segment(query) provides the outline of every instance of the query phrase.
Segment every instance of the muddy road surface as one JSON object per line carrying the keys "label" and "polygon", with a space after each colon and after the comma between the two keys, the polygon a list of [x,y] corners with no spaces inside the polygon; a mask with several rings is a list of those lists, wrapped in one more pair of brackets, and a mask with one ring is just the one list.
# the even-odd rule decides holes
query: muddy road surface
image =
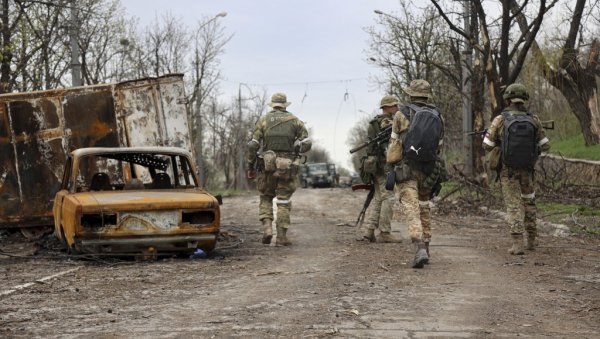
{"label": "muddy road surface", "polygon": [[[18,234],[3,232],[0,239],[0,314],[0,337],[7,338],[190,338],[253,337],[424,338],[428,337],[497,338],[531,337],[600,338],[600,241],[596,238],[574,236],[558,237],[543,231],[538,249],[523,256],[511,256],[505,250],[510,246],[507,230],[499,218],[491,216],[434,215],[434,236],[431,248],[431,263],[423,269],[409,268],[414,251],[407,240],[398,245],[356,242],[354,223],[367,193],[353,193],[348,189],[299,189],[293,197],[293,227],[288,233],[294,245],[287,247],[262,246],[257,211],[258,197],[253,194],[226,197],[222,208],[224,239],[219,248],[207,259],[168,258],[150,262],[106,258],[84,259],[70,257],[54,248],[53,242],[29,243],[19,238]],[[397,211],[393,232],[406,240],[406,227],[401,220],[401,211]]]}

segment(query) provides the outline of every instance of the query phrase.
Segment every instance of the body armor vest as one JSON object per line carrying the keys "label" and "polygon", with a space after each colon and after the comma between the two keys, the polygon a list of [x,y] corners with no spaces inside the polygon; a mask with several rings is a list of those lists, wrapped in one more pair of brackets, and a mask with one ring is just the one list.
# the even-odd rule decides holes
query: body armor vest
{"label": "body armor vest", "polygon": [[267,127],[264,135],[265,145],[265,149],[277,152],[294,152],[295,132],[294,125],[293,123],[297,118],[290,113],[286,112],[281,113],[269,113],[266,118],[267,122]]}

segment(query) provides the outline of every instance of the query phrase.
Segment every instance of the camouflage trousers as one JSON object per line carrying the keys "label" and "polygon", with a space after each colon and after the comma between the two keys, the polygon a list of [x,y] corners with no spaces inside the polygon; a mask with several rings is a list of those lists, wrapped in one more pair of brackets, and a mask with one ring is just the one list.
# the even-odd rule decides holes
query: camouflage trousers
{"label": "camouflage trousers", "polygon": [[277,214],[277,218],[276,222],[279,227],[290,228],[291,197],[297,187],[296,176],[291,176],[287,178],[282,178],[277,176],[273,173],[259,173],[257,177],[257,188],[260,192],[259,213],[259,220],[268,219],[274,220],[273,205],[273,200],[276,196]]}
{"label": "camouflage trousers", "polygon": [[414,241],[422,240],[429,243],[432,237],[431,228],[430,203],[429,201],[431,192],[431,188],[425,188],[422,184],[427,176],[420,171],[412,170],[412,179],[399,183],[395,186],[396,197],[400,202],[404,211],[410,238]]}
{"label": "camouflage trousers", "polygon": [[509,169],[503,168],[500,173],[500,178],[502,189],[503,197],[507,213],[507,222],[510,228],[510,232],[514,234],[521,234],[525,231],[533,235],[537,235],[536,224],[536,217],[535,192],[532,177],[527,169],[513,169],[512,177],[509,178]]}
{"label": "camouflage trousers", "polygon": [[380,232],[391,232],[392,207],[394,202],[394,197],[391,191],[386,190],[385,185],[386,178],[383,174],[379,176],[374,176],[374,193],[372,201],[371,200],[369,215],[367,219],[367,229],[374,229],[379,228]]}

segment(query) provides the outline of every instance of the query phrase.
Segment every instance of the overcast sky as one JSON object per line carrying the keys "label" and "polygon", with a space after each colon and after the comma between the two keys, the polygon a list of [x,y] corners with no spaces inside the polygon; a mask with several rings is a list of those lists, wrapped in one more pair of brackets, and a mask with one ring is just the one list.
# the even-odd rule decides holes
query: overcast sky
{"label": "overcast sky", "polygon": [[[228,16],[219,18],[227,33],[234,35],[221,59],[221,67],[224,78],[220,86],[225,101],[236,94],[241,83],[256,89],[266,88],[269,96],[274,92],[285,92],[292,105],[287,108],[306,123],[313,132],[313,139],[328,151],[337,164],[351,169],[347,140],[349,131],[359,118],[378,112],[378,103],[383,93],[370,79],[380,71],[366,62],[369,36],[364,31],[365,27],[375,25],[375,9],[394,14],[399,8],[397,0],[238,0],[121,0],[129,15],[139,18],[141,25],[146,25],[163,14],[169,12],[192,27],[204,16],[211,17],[225,10]],[[242,92],[249,89],[242,86]]]}

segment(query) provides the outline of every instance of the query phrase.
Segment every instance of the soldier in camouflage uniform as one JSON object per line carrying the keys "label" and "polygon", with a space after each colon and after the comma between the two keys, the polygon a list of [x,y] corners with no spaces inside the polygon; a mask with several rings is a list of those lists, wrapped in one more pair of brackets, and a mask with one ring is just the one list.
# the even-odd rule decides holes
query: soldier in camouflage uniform
{"label": "soldier in camouflage uniform", "polygon": [[[309,151],[312,145],[303,122],[285,109],[290,105],[284,93],[274,93],[269,105],[273,109],[258,120],[248,146],[249,152],[247,162],[247,178],[252,179],[257,178],[257,187],[260,193],[259,215],[263,228],[262,244],[270,244],[272,238],[273,206],[273,200],[276,196],[277,214],[276,225],[277,229],[276,246],[283,246],[292,245],[287,236],[287,231],[290,225],[291,197],[297,186],[297,176],[299,165],[299,154]],[[262,158],[257,157],[258,152],[262,149]],[[259,169],[257,175],[256,164]]]}
{"label": "soldier in camouflage uniform", "polygon": [[[379,228],[380,232],[377,239],[378,242],[387,243],[397,243],[402,241],[391,234],[391,221],[393,212],[392,209],[394,196],[391,192],[385,189],[386,176],[384,170],[386,163],[385,153],[387,145],[378,145],[374,143],[367,148],[367,158],[365,158],[363,165],[363,171],[366,171],[365,175],[369,177],[374,189],[374,194],[370,206],[371,207],[367,223],[367,229],[362,238],[371,242],[375,242],[375,229]],[[378,115],[369,122],[368,135],[370,139],[376,137],[379,132],[389,126],[392,122],[393,116],[398,110],[399,101],[395,96],[387,95],[380,100],[380,107],[382,110],[382,114]]]}
{"label": "soldier in camouflage uniform", "polygon": [[[504,113],[514,116],[521,116],[529,114],[525,106],[529,96],[524,85],[515,83],[507,87],[503,95],[508,106],[503,113],[495,117],[487,131],[482,146],[491,153],[490,163],[498,164],[498,166],[491,165],[495,171],[500,167],[499,172],[503,196],[507,212],[507,219],[510,229],[512,245],[508,252],[515,255],[524,255],[524,247],[529,250],[534,250],[537,233],[536,222],[536,216],[535,193],[533,177],[533,168],[511,168],[502,165],[501,154],[502,141],[504,137]],[[537,115],[532,115],[532,119],[536,129],[536,142],[539,151],[547,151],[550,147],[549,139],[545,136],[545,132]],[[523,236],[525,230],[527,234],[525,247]]]}
{"label": "soldier in camouflage uniform", "polygon": [[[412,268],[421,268],[429,262],[429,243],[431,239],[430,202],[432,187],[426,184],[429,176],[420,169],[414,166],[409,166],[403,159],[403,143],[410,125],[410,117],[414,116],[414,112],[409,106],[404,106],[395,114],[392,125],[392,131],[387,156],[388,164],[394,165],[397,173],[395,190],[398,199],[403,207],[408,225],[410,238],[416,247],[416,253],[412,264]],[[437,110],[430,102],[430,84],[424,80],[418,79],[411,82],[409,87],[403,90],[410,98],[410,102],[417,106],[427,106]],[[437,152],[441,150],[443,135],[443,129]],[[399,172],[404,173],[399,176]]]}

